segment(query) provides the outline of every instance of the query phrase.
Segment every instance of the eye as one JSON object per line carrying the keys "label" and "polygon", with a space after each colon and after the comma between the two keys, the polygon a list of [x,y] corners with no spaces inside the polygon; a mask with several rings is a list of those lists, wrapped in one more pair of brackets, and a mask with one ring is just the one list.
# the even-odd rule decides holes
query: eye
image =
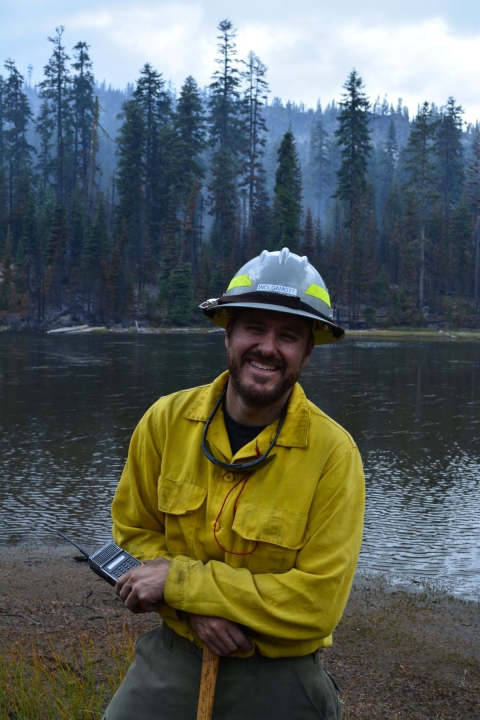
{"label": "eye", "polygon": [[298,342],[299,338],[295,335],[291,333],[282,333],[281,338],[285,341],[291,343]]}
{"label": "eye", "polygon": [[257,334],[258,334],[264,331],[263,330],[262,326],[258,325],[254,325],[252,324],[247,326],[247,330],[250,332]]}

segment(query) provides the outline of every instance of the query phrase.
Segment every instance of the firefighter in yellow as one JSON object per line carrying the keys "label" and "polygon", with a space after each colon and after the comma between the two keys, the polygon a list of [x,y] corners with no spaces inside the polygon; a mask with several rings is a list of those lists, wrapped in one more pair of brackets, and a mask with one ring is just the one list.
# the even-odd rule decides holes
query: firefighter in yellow
{"label": "firefighter in yellow", "polygon": [[204,644],[221,657],[213,714],[213,720],[339,719],[342,714],[335,684],[322,665],[319,651],[332,645],[332,635],[347,602],[360,549],[364,514],[364,480],[360,454],[350,435],[309,400],[297,381],[303,368],[310,362],[313,347],[343,339],[344,330],[333,320],[328,292],[320,275],[308,261],[286,250],[262,253],[239,270],[222,297],[206,301],[201,307],[215,325],[226,328],[227,370],[210,384],[174,393],[157,401],[141,420],[132,437],[127,461],[112,504],[114,541],[146,563],[121,577],[115,590],[131,611],[158,611],[164,623],[139,639],[134,661],[103,717],[107,720],[194,720]]}

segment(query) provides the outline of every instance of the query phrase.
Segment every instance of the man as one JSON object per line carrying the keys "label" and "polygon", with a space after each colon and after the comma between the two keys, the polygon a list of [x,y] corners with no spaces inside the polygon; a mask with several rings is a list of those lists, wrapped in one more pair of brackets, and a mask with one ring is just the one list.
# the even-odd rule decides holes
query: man
{"label": "man", "polygon": [[340,703],[333,683],[320,662],[318,650],[329,646],[349,595],[361,542],[364,506],[364,478],[359,453],[351,437],[307,399],[297,381],[303,367],[309,363],[314,345],[341,340],[345,332],[332,318],[328,293],[320,275],[306,260],[286,250],[262,253],[238,271],[224,296],[200,306],[214,323],[226,329],[227,371],[209,385],[180,392],[160,399],[142,418],[132,438],[128,458],[113,503],[114,540],[147,564],[129,572],[118,581],[116,591],[132,612],[159,610],[164,626],[143,636],[137,644],[135,660],[106,712],[105,720],[186,720],[195,717],[203,643],[221,657],[213,716],[214,720],[341,718]]}

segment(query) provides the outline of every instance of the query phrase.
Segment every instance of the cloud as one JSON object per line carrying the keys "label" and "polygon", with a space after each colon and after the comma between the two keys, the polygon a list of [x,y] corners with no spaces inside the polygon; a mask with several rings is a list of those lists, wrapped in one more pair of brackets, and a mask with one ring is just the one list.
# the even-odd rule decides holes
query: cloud
{"label": "cloud", "polygon": [[0,39],[5,55],[16,59],[19,69],[25,73],[29,62],[34,64],[34,81],[38,81],[52,49],[46,39],[60,23],[66,26],[64,41],[70,49],[79,39],[90,43],[96,76],[120,88],[135,80],[145,62],[149,62],[178,88],[191,73],[202,86],[208,84],[216,67],[218,22],[227,15],[238,29],[237,42],[239,57],[244,57],[252,49],[269,68],[268,77],[272,95],[313,106],[319,97],[325,103],[340,98],[343,84],[352,68],[356,68],[365,82],[367,94],[373,99],[386,94],[395,105],[400,96],[413,113],[424,99],[442,105],[451,94],[465,107],[467,119],[480,118],[480,103],[475,89],[480,72],[480,3],[476,0],[406,0],[402,2],[370,0],[338,0],[334,4],[314,0],[297,0],[293,6],[282,6],[272,0],[245,0],[240,4],[226,3],[222,0],[144,0],[134,4],[123,0],[83,0],[81,7],[58,0],[18,0],[13,4],[0,0],[4,8]]}

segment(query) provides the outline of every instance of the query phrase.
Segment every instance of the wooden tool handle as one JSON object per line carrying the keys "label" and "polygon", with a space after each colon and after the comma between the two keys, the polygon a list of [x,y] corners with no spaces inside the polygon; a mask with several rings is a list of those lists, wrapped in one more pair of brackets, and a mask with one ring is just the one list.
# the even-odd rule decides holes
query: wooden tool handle
{"label": "wooden tool handle", "polygon": [[200,686],[196,720],[211,720],[212,718],[215,689],[220,657],[214,653],[204,644]]}

